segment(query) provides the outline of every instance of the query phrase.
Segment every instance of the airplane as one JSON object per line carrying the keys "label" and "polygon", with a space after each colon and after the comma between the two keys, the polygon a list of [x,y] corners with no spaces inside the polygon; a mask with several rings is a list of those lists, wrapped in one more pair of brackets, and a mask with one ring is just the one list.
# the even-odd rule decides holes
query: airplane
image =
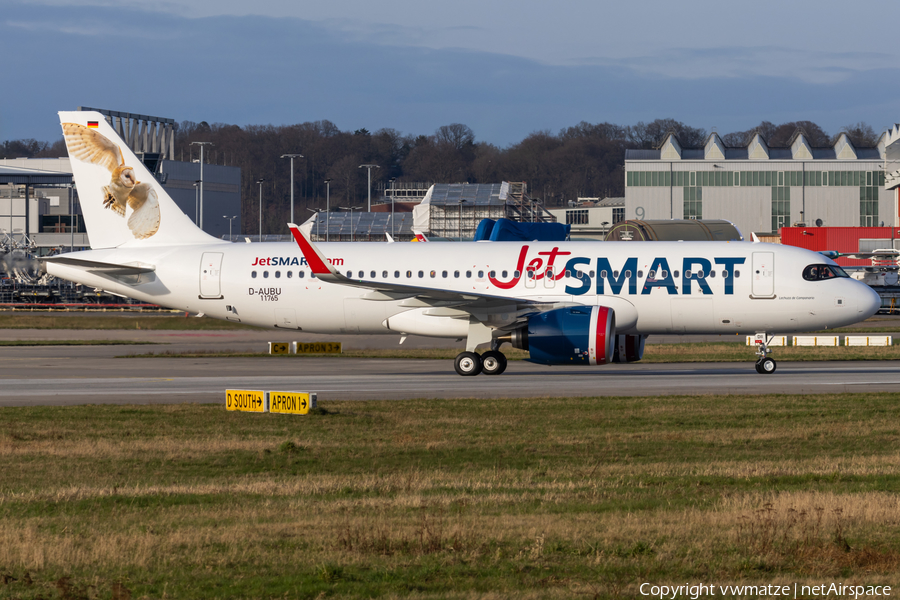
{"label": "airplane", "polygon": [[419,244],[414,253],[408,245],[385,242],[313,243],[309,229],[288,224],[295,243],[231,243],[205,234],[184,214],[99,112],[59,112],[92,249],[45,258],[42,263],[48,274],[124,296],[209,317],[298,332],[333,334],[394,334],[466,339],[466,349],[453,361],[456,372],[463,376],[500,375],[508,364],[500,348],[505,343],[528,351],[530,362],[547,365],[600,365],[640,361],[648,334],[756,334],[764,340],[757,348],[756,371],[771,375],[777,368],[766,341],[770,332],[789,333],[851,325],[876,313],[882,302],[876,292],[849,277],[833,260],[802,248],[753,242],[452,242]]}

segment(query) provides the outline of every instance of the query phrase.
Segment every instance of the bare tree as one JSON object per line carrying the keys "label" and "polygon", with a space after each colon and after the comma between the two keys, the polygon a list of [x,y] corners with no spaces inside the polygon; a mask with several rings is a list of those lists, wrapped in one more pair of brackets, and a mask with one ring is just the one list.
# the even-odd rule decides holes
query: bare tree
{"label": "bare tree", "polygon": [[669,132],[674,133],[683,147],[699,147],[704,144],[707,136],[706,130],[701,128],[693,128],[673,119],[657,119],[649,123],[639,122],[633,126],[626,128],[626,134],[629,141],[642,148],[656,148],[660,146]]}
{"label": "bare tree", "polygon": [[328,172],[329,178],[333,179],[331,186],[331,192],[333,200],[343,196],[348,206],[356,203],[361,170],[358,167],[361,161],[358,156],[350,154],[340,159],[332,165]]}
{"label": "bare tree", "polygon": [[438,143],[443,143],[448,144],[457,150],[462,150],[470,146],[474,145],[475,136],[473,131],[468,126],[454,122],[453,124],[442,126],[437,129],[435,133],[435,138]]}
{"label": "bare tree", "polygon": [[841,129],[847,134],[854,146],[859,147],[873,147],[877,145],[879,137],[871,126],[861,121],[855,124],[847,125]]}
{"label": "bare tree", "polygon": [[811,147],[823,147],[831,145],[830,138],[819,125],[810,121],[797,121],[784,123],[780,125],[776,125],[768,121],[763,121],[756,127],[749,130],[729,133],[722,137],[724,143],[731,147],[744,147],[749,143],[755,133],[759,133],[770,147],[785,147],[789,145],[798,131],[802,132]]}

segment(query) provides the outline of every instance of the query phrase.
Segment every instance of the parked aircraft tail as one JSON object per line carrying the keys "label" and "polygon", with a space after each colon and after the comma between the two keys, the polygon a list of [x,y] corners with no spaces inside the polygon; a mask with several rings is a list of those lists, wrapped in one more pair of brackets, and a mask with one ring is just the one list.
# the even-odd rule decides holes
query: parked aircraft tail
{"label": "parked aircraft tail", "polygon": [[201,230],[182,212],[156,179],[119,136],[101,113],[88,111],[59,112],[62,128],[89,238],[92,248],[107,248],[138,244],[173,245],[222,242]]}

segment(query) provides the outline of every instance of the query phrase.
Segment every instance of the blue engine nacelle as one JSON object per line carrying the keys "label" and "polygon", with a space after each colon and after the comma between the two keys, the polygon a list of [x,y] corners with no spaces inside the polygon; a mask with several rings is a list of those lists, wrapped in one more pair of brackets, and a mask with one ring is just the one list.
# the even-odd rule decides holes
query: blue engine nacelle
{"label": "blue engine nacelle", "polygon": [[615,352],[613,358],[613,362],[618,363],[627,363],[641,360],[647,335],[615,335]]}
{"label": "blue engine nacelle", "polygon": [[515,347],[530,351],[530,362],[551,365],[602,365],[612,362],[615,350],[615,316],[612,308],[596,306],[583,306],[557,309],[545,312],[530,318],[526,327],[517,330],[512,333],[511,340]]}

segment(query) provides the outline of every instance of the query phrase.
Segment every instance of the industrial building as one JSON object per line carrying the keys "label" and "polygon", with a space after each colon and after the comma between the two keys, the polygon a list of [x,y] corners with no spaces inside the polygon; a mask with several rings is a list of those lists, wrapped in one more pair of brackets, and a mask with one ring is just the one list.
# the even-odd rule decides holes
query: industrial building
{"label": "industrial building", "polygon": [[568,208],[550,209],[546,211],[554,216],[557,222],[571,225],[570,239],[589,240],[604,240],[611,227],[625,220],[624,215],[625,198],[621,197],[602,198],[579,198],[575,201],[571,201]]}
{"label": "industrial building", "polygon": [[77,199],[74,191],[68,159],[18,159],[14,160],[0,160],[0,245],[5,253],[14,248],[84,247],[87,243],[80,214],[76,207]]}
{"label": "industrial building", "polygon": [[[796,132],[787,148],[770,148],[760,134],[756,133],[745,147],[727,147],[716,133],[711,133],[702,148],[684,148],[674,134],[669,134],[657,150],[627,150],[625,157],[625,216],[629,219],[721,219],[732,221],[748,239],[751,233],[777,233],[782,227],[796,225],[873,227],[899,225],[897,186],[900,181],[900,132],[897,126],[883,135],[875,147],[855,147],[846,134],[841,134],[832,147],[812,148],[801,130]],[[891,179],[885,174],[895,172]]]}

